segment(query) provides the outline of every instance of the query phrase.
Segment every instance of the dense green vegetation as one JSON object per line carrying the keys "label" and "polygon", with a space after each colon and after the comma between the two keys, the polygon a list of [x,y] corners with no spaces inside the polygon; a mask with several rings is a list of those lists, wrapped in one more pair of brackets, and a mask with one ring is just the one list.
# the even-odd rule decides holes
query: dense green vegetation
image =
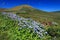
{"label": "dense green vegetation", "polygon": [[[38,22],[44,23],[43,22],[46,22],[48,24],[48,22],[55,22],[58,23],[58,25],[44,25],[44,27],[45,29],[48,33],[47,35],[44,35],[44,37],[43,38],[39,38],[38,35],[36,33],[34,33],[34,31],[31,29],[27,27],[28,28],[18,29],[21,28],[21,26],[18,26],[18,21],[15,21],[10,18],[4,15],[3,15],[0,13],[0,40],[60,40],[60,25],[59,25],[60,24],[60,12],[57,13],[57,12],[55,13],[55,12],[44,12],[45,11],[37,10],[37,9],[34,9],[29,7],[27,8],[27,7],[26,8],[21,8],[21,9],[19,9],[20,7],[19,8],[17,7],[16,9],[14,8],[14,11],[12,10],[12,12],[16,13],[18,15],[22,17],[25,17],[25,18],[32,18],[34,20]],[[18,8],[18,9],[17,8]],[[19,9],[19,10],[18,9]],[[8,12],[8,11],[7,11]],[[10,12],[11,12],[11,11]]]}
{"label": "dense green vegetation", "polygon": [[[53,25],[49,27],[48,27],[45,29],[48,33],[49,31],[49,34],[44,36],[43,38],[39,38],[37,34],[33,32],[33,30],[27,27],[28,28],[18,29],[22,27],[18,26],[18,21],[15,21],[8,17],[4,15],[3,16],[0,12],[0,40],[55,40],[53,39],[58,40],[60,40],[60,27],[59,26],[55,26]],[[55,37],[56,35],[56,39]],[[52,36],[51,37],[51,35],[52,35]]]}
{"label": "dense green vegetation", "polygon": [[20,26],[18,26],[18,22],[16,21],[14,21],[8,17],[4,16],[0,14],[0,40],[31,40],[36,39],[34,40],[39,40],[39,36],[38,38],[37,34],[34,33],[32,29],[26,28],[19,30]]}
{"label": "dense green vegetation", "polygon": [[[41,10],[33,9],[33,8],[31,9],[26,8],[24,9],[22,8],[22,11],[26,11],[26,13],[17,12],[16,14],[26,18],[31,18],[37,21],[37,22],[41,22],[42,23],[42,22],[46,22],[47,23],[47,25],[45,25],[45,28],[47,32],[49,33],[50,36],[52,37],[50,38],[51,40],[60,40],[60,25],[59,24],[60,24],[60,13],[54,13],[54,12],[44,12],[44,11],[40,11]],[[55,22],[58,23],[58,25],[57,26],[52,24],[52,25],[48,25],[48,22]],[[46,39],[46,40],[49,40],[49,39]],[[55,37],[57,37],[55,38]],[[21,9],[20,9],[21,10]],[[47,25],[48,25],[48,26]],[[48,37],[48,36],[47,36]],[[52,39],[51,38],[52,38]]]}
{"label": "dense green vegetation", "polygon": [[18,21],[15,21],[5,15],[2,15],[0,12],[0,40],[41,40],[39,39],[44,40],[46,38],[42,38],[42,39],[38,37],[38,35],[37,34],[33,32],[33,30],[27,27],[28,28],[18,29],[22,27],[18,26]]}

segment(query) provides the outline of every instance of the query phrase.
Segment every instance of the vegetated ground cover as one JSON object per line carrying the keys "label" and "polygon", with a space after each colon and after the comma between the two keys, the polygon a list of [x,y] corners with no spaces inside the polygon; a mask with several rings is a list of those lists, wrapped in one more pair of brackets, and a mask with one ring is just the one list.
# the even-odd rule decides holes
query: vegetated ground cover
{"label": "vegetated ground cover", "polygon": [[[0,40],[41,40],[39,39],[43,40],[47,39],[48,40],[49,39],[50,40],[51,37],[47,35],[42,38],[39,38],[37,34],[33,32],[33,30],[27,27],[20,30],[20,28],[19,30],[20,26],[18,26],[18,21],[15,21],[5,15],[2,15],[2,13],[0,13]],[[49,37],[46,37],[47,36]]]}
{"label": "vegetated ground cover", "polygon": [[[46,21],[58,21],[56,22],[60,23],[60,13],[52,13],[43,11],[36,9],[31,8],[33,9],[23,8],[22,8],[15,14],[17,14],[23,17],[29,18],[29,17],[39,22]],[[21,12],[20,13],[20,11],[21,11]]]}
{"label": "vegetated ground cover", "polygon": [[33,39],[37,40],[41,39],[37,36],[38,35],[34,33],[32,29],[26,28],[25,28],[21,30],[19,30],[20,26],[18,26],[18,22],[13,20],[6,16],[4,16],[0,14],[0,40],[33,40]]}
{"label": "vegetated ground cover", "polygon": [[[60,24],[59,26],[60,22],[60,13],[56,13],[52,12],[54,13],[50,12],[47,12],[36,10],[35,9],[31,11],[30,8],[28,12],[27,10],[29,9],[24,10],[26,9],[22,9],[27,12],[17,12],[16,14],[26,18],[31,18],[38,22],[42,22],[40,23],[45,22],[48,24],[48,22],[55,22],[59,24],[57,26],[52,24],[53,25],[51,25],[46,26],[45,24],[45,28],[49,33],[51,37],[51,33],[53,36],[57,36],[58,38],[54,40],[60,40],[59,37],[60,39]],[[59,35],[59,36],[58,37],[58,35]]]}
{"label": "vegetated ground cover", "polygon": [[[0,12],[0,40],[60,40],[60,26],[59,25],[57,26],[53,25],[46,28],[45,29],[49,34],[44,36],[43,38],[39,38],[37,34],[33,32],[33,30],[29,28],[24,28],[21,30],[19,30],[20,26],[18,26],[18,21],[15,21],[10,18],[6,16],[3,16]],[[56,39],[55,37],[56,35]]]}
{"label": "vegetated ground cover", "polygon": [[[32,10],[28,8],[28,9],[24,8],[17,11],[13,13],[16,13],[17,15],[21,16],[21,17],[30,18],[38,22],[41,22],[42,23],[42,22],[46,22],[47,24],[48,22],[55,22],[58,23],[58,25],[49,25],[47,26],[47,25],[44,26],[45,30],[48,32],[48,35],[45,35],[43,38],[39,38],[38,35],[36,33],[34,33],[32,29],[29,29],[29,28],[24,28],[25,29],[19,30],[20,26],[18,26],[18,22],[17,21],[14,21],[8,17],[0,15],[0,40],[60,40],[60,25],[59,24],[60,24],[60,13],[51,13],[51,12],[45,12],[40,10],[33,9]],[[32,31],[32,32],[31,32]]]}
{"label": "vegetated ground cover", "polygon": [[[38,12],[37,14],[22,14],[21,12],[19,15],[26,18],[31,18],[37,21],[37,22],[41,22],[42,23],[42,22],[46,22],[47,24],[48,22],[55,22],[58,23],[58,25],[56,26],[55,25],[48,25],[49,26],[45,25],[45,29],[46,29],[46,31],[48,31],[48,32],[51,37],[50,37],[50,39],[47,38],[46,40],[50,40],[50,39],[52,40],[60,40],[60,25],[59,24],[60,24],[60,22],[59,19],[60,17],[58,15],[56,16],[51,14],[52,15],[48,14],[46,15],[46,14],[42,14],[43,13],[39,14]],[[54,39],[51,39],[51,38],[54,38],[53,36],[56,36],[57,38]],[[52,16],[52,17],[51,16]],[[48,36],[47,37],[48,37]]]}

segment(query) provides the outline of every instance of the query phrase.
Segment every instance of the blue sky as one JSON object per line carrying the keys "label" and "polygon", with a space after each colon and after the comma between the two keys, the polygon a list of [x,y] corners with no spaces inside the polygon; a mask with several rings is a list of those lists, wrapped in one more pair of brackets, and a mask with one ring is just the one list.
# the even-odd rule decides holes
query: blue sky
{"label": "blue sky", "polygon": [[10,8],[21,5],[25,4],[30,5],[35,8],[45,11],[60,11],[60,0],[0,0],[0,8]]}

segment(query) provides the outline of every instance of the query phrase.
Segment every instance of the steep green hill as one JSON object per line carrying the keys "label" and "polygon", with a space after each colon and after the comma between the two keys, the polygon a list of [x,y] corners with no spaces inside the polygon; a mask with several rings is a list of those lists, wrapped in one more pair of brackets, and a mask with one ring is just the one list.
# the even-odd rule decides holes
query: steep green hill
{"label": "steep green hill", "polygon": [[24,28],[20,30],[19,31],[20,26],[18,26],[18,21],[15,21],[5,15],[2,15],[0,12],[0,40],[39,40],[40,39],[36,33],[34,33],[32,29],[28,28]]}
{"label": "steep green hill", "polygon": [[[11,13],[13,13],[19,15],[20,17],[22,17],[22,18],[24,17],[24,18],[27,18],[30,19],[30,18],[36,21],[39,23],[39,22],[44,25],[43,25],[48,34],[47,35],[44,35],[44,37],[43,38],[39,38],[38,34],[37,33],[34,33],[33,29],[32,28],[28,28],[28,27],[24,28],[20,30],[19,28],[23,26],[23,23],[24,25],[27,25],[28,23],[29,27],[31,27],[31,25],[32,25],[32,27],[37,27],[33,25],[37,22],[33,23],[33,24],[29,24],[33,22],[31,20],[27,20],[26,19],[24,20],[23,18],[22,23],[21,20],[19,22],[17,20],[19,19],[16,16],[10,16],[10,17],[7,17],[7,15],[2,15],[2,13],[0,13],[0,40],[40,40],[41,39],[41,40],[60,40],[60,25],[59,24],[60,24],[60,13],[59,12],[46,12],[41,10],[39,10],[27,5],[17,6],[18,7],[11,8],[4,11],[9,14],[10,13],[10,15],[11,15]],[[19,26],[18,23],[20,22],[20,24],[22,24],[22,26]],[[14,19],[16,17],[16,20],[12,20],[11,18],[13,18]],[[41,30],[38,30],[36,29],[38,31],[38,33],[41,33],[39,31],[41,31]],[[12,17],[10,18],[10,17]],[[25,22],[25,21],[27,21]],[[26,23],[27,22],[27,24]],[[3,12],[3,11],[2,11]],[[38,26],[39,26],[39,25]],[[46,26],[46,27],[45,26]],[[41,27],[40,27],[41,28]],[[42,28],[43,29],[43,28]]]}
{"label": "steep green hill", "polygon": [[[46,32],[42,25],[36,22],[31,19],[26,19],[22,17],[19,17],[18,15],[11,13],[7,13],[3,12],[1,13],[0,14],[0,40],[40,40],[40,39],[42,40],[47,39],[52,37],[48,36],[48,38],[46,34],[45,36],[45,32]],[[46,37],[46,38],[45,39],[45,37]]]}
{"label": "steep green hill", "polygon": [[[33,8],[34,7],[29,7],[28,5],[26,6],[20,6],[12,8],[13,9],[15,9],[16,8],[15,14],[16,12],[16,14],[26,18],[31,18],[37,21],[37,22],[41,22],[45,21],[50,22],[54,21],[59,23],[60,25],[60,13],[55,12],[57,13],[49,12],[47,12]],[[11,10],[13,11],[15,10]],[[20,7],[21,7],[21,8],[20,9]]]}

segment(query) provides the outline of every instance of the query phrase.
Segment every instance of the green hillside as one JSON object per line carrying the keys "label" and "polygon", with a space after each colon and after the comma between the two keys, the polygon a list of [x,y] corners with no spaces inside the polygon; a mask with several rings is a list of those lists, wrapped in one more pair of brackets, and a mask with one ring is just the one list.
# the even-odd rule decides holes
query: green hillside
{"label": "green hillside", "polygon": [[[60,24],[60,13],[58,13],[56,12],[55,14],[54,12],[45,12],[46,11],[39,10],[34,8],[26,8],[26,7],[23,7],[16,12],[17,15],[21,16],[26,18],[32,18],[34,20],[38,22],[41,22],[45,26],[45,28],[48,32],[51,35],[55,35],[56,34],[56,36],[58,37],[56,40],[59,40],[60,34],[59,33],[60,33],[59,29],[60,30],[60,25],[59,24]],[[52,23],[54,23],[53,25]],[[56,24],[55,24],[56,23]],[[59,35],[59,36],[58,36]]]}
{"label": "green hillside", "polygon": [[20,26],[18,26],[18,21],[15,21],[5,15],[2,15],[0,12],[0,40],[35,40],[33,39],[38,40],[40,39],[36,33],[34,33],[32,29],[28,28],[24,28],[21,30],[19,30]]}
{"label": "green hillside", "polygon": [[[54,21],[59,23],[60,25],[60,13],[47,12],[36,9],[32,7],[27,6],[29,7],[22,6],[22,7],[23,8],[19,9],[16,7],[12,8],[13,9],[15,9],[15,8],[18,9],[15,11],[17,12],[15,12],[16,14],[26,18],[31,18],[37,21],[37,22],[41,22],[45,21],[50,22]],[[11,10],[13,11],[15,10]],[[19,5],[19,7],[18,8],[20,7]]]}
{"label": "green hillside", "polygon": [[[27,27],[20,30],[21,29],[18,29],[22,27],[17,24],[20,23],[16,20],[12,20],[9,16],[8,18],[7,15],[2,15],[2,13],[0,13],[0,40],[60,40],[60,24],[59,26],[60,22],[60,13],[58,12],[54,13],[56,12],[47,12],[33,8],[33,7],[26,5],[21,5],[23,6],[19,6],[5,10],[4,11],[4,12],[9,13],[13,13],[23,18],[27,18],[30,19],[30,18],[34,20],[39,23],[40,23],[44,26],[44,30],[48,33],[45,35],[43,36],[45,37],[40,38],[38,34],[36,32],[35,34],[32,28],[29,28]],[[29,25],[29,22],[32,22],[29,20],[27,21]],[[4,10],[0,11],[3,12],[3,11]],[[23,23],[25,24],[24,21]],[[30,25],[31,25],[31,24],[30,23]],[[38,24],[38,26],[39,26],[39,25]],[[43,29],[43,28],[42,27],[42,29]],[[38,29],[38,31],[39,31],[39,30]]]}
{"label": "green hillside", "polygon": [[50,40],[51,38],[52,37],[48,35],[44,35],[44,37],[40,38],[36,32],[35,34],[32,28],[30,28],[26,27],[22,29],[18,29],[20,28],[23,27],[18,25],[18,21],[16,19],[16,21],[11,19],[11,18],[6,15],[2,15],[2,13],[0,13],[0,40]]}

